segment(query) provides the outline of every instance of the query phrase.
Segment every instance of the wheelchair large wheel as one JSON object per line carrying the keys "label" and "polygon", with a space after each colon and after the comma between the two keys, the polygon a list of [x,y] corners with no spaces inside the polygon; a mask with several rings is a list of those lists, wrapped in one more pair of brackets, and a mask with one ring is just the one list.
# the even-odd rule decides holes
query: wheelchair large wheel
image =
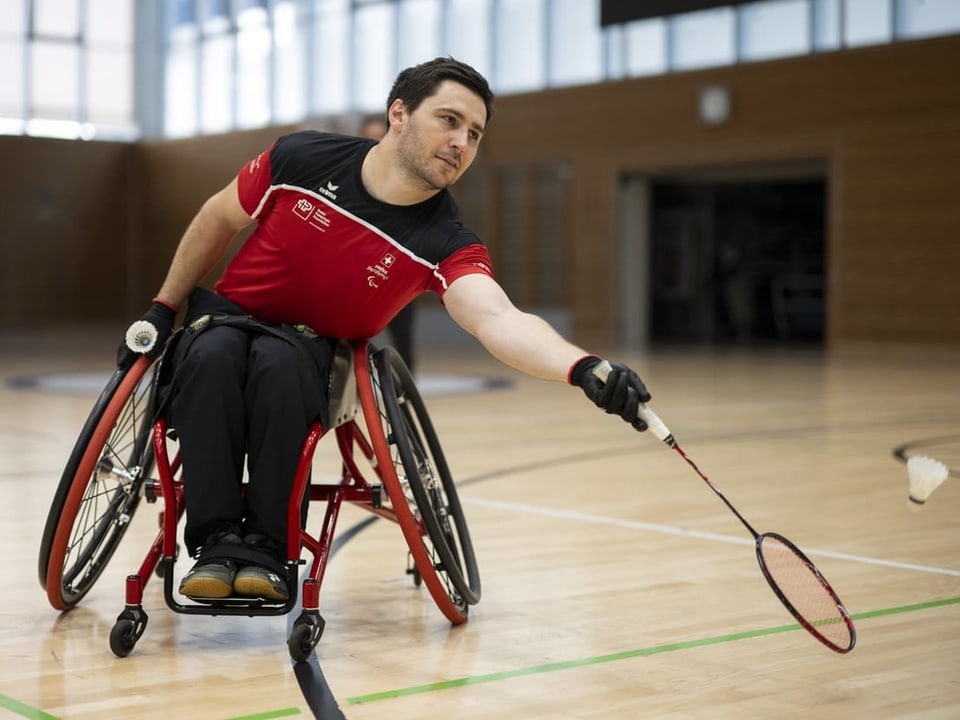
{"label": "wheelchair large wheel", "polygon": [[142,356],[128,370],[117,370],[102,391],[83,427],[60,478],[42,535],[38,566],[40,583],[45,589],[50,603],[56,610],[70,609],[91,589],[119,544],[140,501],[142,484],[154,461],[151,433],[154,362]]}
{"label": "wheelchair large wheel", "polygon": [[479,602],[481,590],[474,550],[456,488],[428,413],[408,368],[392,347],[371,353],[372,382],[377,409],[390,455],[390,462],[384,480],[400,525],[421,576],[442,612],[455,624],[465,621],[469,605]]}

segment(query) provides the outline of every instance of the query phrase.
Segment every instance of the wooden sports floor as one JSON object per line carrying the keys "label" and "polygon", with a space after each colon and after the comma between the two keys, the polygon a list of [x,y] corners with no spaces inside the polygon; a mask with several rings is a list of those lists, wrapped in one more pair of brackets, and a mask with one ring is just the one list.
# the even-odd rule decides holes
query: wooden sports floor
{"label": "wooden sports floor", "polygon": [[[313,716],[356,720],[455,719],[737,718],[960,719],[960,353],[911,349],[859,351],[831,357],[809,350],[673,350],[621,358],[638,368],[654,395],[653,405],[685,450],[758,530],[777,530],[804,548],[836,588],[857,624],[858,646],[848,655],[833,654],[796,625],[762,580],[747,531],[676,453],[590,406],[578,390],[522,377],[473,350],[422,355],[421,375],[509,380],[506,388],[429,394],[426,400],[460,489],[479,563],[484,593],[465,624],[451,628],[425,591],[404,574],[407,551],[398,526],[348,505],[337,523],[340,537],[320,594],[326,630],[314,656],[295,667],[285,643],[291,617],[214,617],[178,615],[165,606],[160,582],[148,584],[144,605],[151,620],[131,656],[117,659],[108,648],[108,634],[123,605],[124,577],[137,569],[156,528],[156,505],[141,504],[130,530],[103,576],[78,607],[62,615],[50,607],[36,577],[38,542],[54,488],[97,390],[55,379],[94,377],[110,370],[116,332],[48,336],[0,335],[0,533],[3,579],[0,589],[0,717],[254,719]],[[907,509],[908,476],[895,448],[945,461],[954,473],[919,512]],[[335,473],[339,467],[333,440],[325,438],[315,458],[315,473]],[[309,525],[320,523],[322,507],[314,506]]]}

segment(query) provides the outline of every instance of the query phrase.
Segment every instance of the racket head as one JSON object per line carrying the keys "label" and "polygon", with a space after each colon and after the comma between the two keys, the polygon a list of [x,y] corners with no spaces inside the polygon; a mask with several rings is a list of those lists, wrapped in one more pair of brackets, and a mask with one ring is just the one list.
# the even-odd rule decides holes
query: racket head
{"label": "racket head", "polygon": [[824,645],[838,653],[847,653],[855,647],[856,633],[852,619],[835,591],[808,557],[791,541],[779,534],[768,532],[757,536],[756,547],[757,558],[764,576],[770,586],[781,602],[803,627]]}

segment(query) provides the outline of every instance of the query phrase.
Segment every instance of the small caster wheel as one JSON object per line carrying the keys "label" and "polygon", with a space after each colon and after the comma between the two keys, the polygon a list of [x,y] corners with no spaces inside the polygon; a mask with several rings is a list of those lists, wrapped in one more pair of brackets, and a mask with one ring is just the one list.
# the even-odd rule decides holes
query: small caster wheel
{"label": "small caster wheel", "polygon": [[322,617],[317,613],[308,614],[304,613],[295,621],[288,639],[288,647],[291,658],[296,662],[303,662],[308,658],[319,641],[324,629],[325,623]]}
{"label": "small caster wheel", "polygon": [[109,641],[110,648],[115,655],[119,657],[126,657],[131,653],[139,638],[134,621],[126,618],[120,618],[116,622],[110,632]]}

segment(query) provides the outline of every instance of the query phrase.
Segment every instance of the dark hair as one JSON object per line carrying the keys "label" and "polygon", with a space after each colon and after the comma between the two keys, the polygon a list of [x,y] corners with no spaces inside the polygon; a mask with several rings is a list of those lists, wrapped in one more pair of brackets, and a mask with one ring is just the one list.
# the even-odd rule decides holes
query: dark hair
{"label": "dark hair", "polygon": [[472,67],[451,57],[439,57],[404,70],[397,76],[386,103],[388,111],[394,100],[401,99],[409,112],[414,112],[425,98],[432,96],[443,81],[450,80],[461,84],[479,96],[484,102],[488,122],[492,116],[494,96],[485,78]]}

